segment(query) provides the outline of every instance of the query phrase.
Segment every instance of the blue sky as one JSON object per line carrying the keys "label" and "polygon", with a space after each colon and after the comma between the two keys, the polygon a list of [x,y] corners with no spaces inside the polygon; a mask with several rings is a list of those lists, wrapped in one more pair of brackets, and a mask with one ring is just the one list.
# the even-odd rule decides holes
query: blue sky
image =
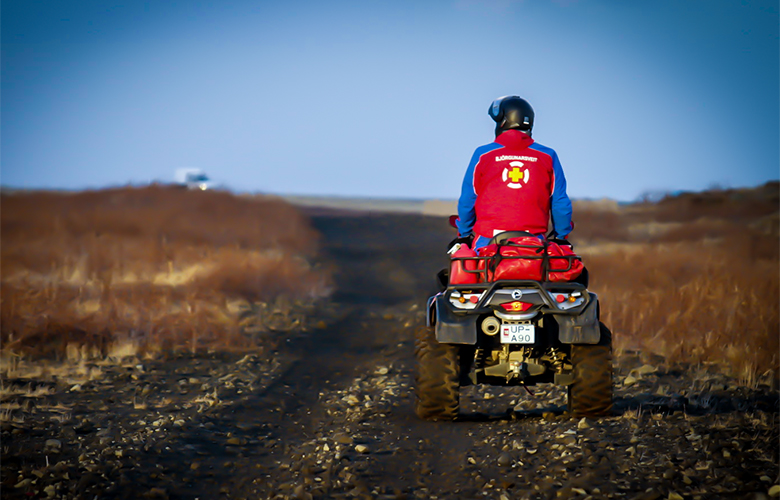
{"label": "blue sky", "polygon": [[613,1],[581,0],[509,0],[272,2],[242,1],[137,2],[2,1],[2,51],[0,81],[0,183],[10,187],[80,189],[171,180],[177,167],[203,168],[216,182],[235,190],[293,194],[421,198],[456,198],[471,152],[494,138],[487,108],[498,95],[517,94],[529,100],[536,110],[535,140],[558,150],[573,197],[634,199],[645,192],[751,186],[780,177],[778,1],[695,0]]}

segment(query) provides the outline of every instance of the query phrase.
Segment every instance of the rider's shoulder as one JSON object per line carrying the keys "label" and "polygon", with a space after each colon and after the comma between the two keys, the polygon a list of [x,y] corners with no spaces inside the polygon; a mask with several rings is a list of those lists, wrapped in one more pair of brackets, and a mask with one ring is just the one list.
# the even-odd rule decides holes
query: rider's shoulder
{"label": "rider's shoulder", "polygon": [[545,145],[538,142],[535,142],[529,146],[529,148],[540,151],[544,152],[548,152],[555,153],[555,152],[554,148]]}
{"label": "rider's shoulder", "polygon": [[531,149],[541,152],[550,156],[551,157],[556,157],[557,155],[556,151],[551,147],[543,145],[538,142],[535,142],[528,147]]}
{"label": "rider's shoulder", "polygon": [[487,144],[482,145],[476,148],[474,154],[476,156],[480,156],[490,152],[497,149],[503,148],[504,146],[495,142],[492,142]]}

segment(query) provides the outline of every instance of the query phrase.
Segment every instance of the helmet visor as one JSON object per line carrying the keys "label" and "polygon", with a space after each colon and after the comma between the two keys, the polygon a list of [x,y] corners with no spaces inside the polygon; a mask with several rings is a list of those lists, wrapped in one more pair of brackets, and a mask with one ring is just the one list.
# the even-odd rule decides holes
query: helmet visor
{"label": "helmet visor", "polygon": [[499,121],[501,116],[501,105],[504,99],[511,96],[503,96],[495,99],[489,109],[489,114],[494,121]]}

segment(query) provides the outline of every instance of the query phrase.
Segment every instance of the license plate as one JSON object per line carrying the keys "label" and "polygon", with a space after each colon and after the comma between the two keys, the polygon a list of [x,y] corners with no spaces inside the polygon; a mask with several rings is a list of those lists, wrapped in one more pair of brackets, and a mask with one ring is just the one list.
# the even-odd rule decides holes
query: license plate
{"label": "license plate", "polygon": [[500,333],[501,337],[501,342],[505,344],[531,344],[535,342],[535,326],[532,324],[502,324]]}

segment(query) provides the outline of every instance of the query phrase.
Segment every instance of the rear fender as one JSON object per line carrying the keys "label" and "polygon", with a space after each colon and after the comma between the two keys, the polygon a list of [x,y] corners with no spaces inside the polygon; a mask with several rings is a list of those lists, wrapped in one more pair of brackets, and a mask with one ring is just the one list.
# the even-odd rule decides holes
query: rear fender
{"label": "rear fender", "polygon": [[440,298],[443,294],[439,293],[435,295],[428,298],[426,309],[426,327],[431,327],[435,325],[436,321],[435,304],[438,298]]}
{"label": "rear fender", "polygon": [[455,315],[441,295],[437,295],[429,299],[429,304],[426,323],[429,327],[435,325],[435,330],[436,340],[441,343],[463,344],[474,345],[477,341],[477,321],[478,315]]}
{"label": "rear fender", "polygon": [[600,340],[601,334],[599,324],[599,308],[597,295],[593,293],[589,293],[590,299],[587,305],[579,315],[573,315],[553,314],[559,328],[559,342],[566,344],[598,344]]}

